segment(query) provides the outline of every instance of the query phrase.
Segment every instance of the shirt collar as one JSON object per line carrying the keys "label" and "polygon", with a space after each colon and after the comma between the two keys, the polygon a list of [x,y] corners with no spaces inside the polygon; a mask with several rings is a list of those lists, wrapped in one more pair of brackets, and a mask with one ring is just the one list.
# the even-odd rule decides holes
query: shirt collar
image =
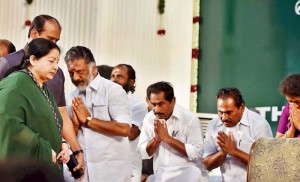
{"label": "shirt collar", "polygon": [[173,118],[174,117],[178,119],[181,118],[182,113],[179,106],[175,103],[174,108],[172,114],[170,118]]}
{"label": "shirt collar", "polygon": [[[97,90],[101,84],[98,84],[102,81],[100,80],[103,79],[98,73],[97,75],[89,84],[86,88],[86,90],[89,86],[91,89],[92,90]],[[75,94],[79,94],[84,92],[86,91],[81,91],[77,88],[75,92]]]}
{"label": "shirt collar", "polygon": [[249,126],[248,113],[248,109],[249,108],[245,107],[242,117],[240,121],[240,123],[244,125]]}
{"label": "shirt collar", "polygon": [[89,83],[88,87],[89,87],[93,90],[97,90],[100,84],[99,84],[101,80],[101,77],[98,73],[97,76]]}

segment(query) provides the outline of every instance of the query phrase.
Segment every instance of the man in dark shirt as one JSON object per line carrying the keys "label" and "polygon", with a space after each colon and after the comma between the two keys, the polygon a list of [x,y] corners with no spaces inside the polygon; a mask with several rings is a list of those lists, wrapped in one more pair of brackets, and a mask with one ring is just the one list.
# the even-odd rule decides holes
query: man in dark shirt
{"label": "man in dark shirt", "polygon": [[[54,97],[63,119],[63,125],[64,125],[62,133],[63,137],[68,141],[71,147],[72,151],[77,151],[81,150],[81,149],[74,131],[72,122],[70,119],[66,110],[66,105],[64,89],[64,85],[65,79],[62,70],[59,68],[56,74],[53,79],[45,83],[51,92]],[[48,15],[40,15],[35,17],[29,30],[28,35],[28,42],[36,38],[44,38],[50,40],[55,43],[60,39],[61,27],[58,21],[54,18]],[[24,62],[23,58],[28,45],[26,44],[25,48],[13,53],[8,55],[4,57],[0,58],[0,80],[7,76],[11,73],[17,70],[21,69]],[[76,157],[79,163],[75,170],[77,170],[84,167],[84,162],[83,155],[80,151]]]}

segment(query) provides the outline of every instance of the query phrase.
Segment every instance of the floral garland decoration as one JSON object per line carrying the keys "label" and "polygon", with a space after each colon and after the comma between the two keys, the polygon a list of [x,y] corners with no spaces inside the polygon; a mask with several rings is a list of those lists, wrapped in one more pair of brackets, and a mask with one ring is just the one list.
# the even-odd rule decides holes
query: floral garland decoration
{"label": "floral garland decoration", "polygon": [[31,11],[32,13],[31,6],[32,8],[31,4],[33,3],[33,0],[26,0],[26,12],[24,25],[27,26],[31,26],[32,21],[31,20]]}
{"label": "floral garland decoration", "polygon": [[158,10],[160,17],[160,23],[159,27],[160,27],[157,32],[158,35],[164,36],[166,33],[165,29],[161,27],[163,27],[162,23],[163,25],[162,21],[162,17],[165,11],[165,0],[159,0],[158,3]]}
{"label": "floral garland decoration", "polygon": [[200,5],[200,0],[194,0],[193,3],[193,19],[192,38],[192,49],[191,54],[192,52],[191,73],[191,82],[190,105],[190,109],[191,111],[196,113],[197,111],[197,101],[198,81],[198,65],[199,45],[199,25]]}

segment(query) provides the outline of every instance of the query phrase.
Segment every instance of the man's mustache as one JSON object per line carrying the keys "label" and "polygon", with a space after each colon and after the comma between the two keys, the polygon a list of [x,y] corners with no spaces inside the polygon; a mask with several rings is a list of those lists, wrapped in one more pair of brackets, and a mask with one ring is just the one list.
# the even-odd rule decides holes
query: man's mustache
{"label": "man's mustache", "polygon": [[221,120],[224,122],[231,122],[231,120]]}
{"label": "man's mustache", "polygon": [[73,81],[75,80],[72,81],[74,85],[78,85],[79,83],[84,82],[80,80],[78,81]]}

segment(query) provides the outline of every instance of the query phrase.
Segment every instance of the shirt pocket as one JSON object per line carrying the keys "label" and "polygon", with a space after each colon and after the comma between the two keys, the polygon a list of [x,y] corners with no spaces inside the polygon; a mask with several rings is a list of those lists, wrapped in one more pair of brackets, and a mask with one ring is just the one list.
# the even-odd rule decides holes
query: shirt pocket
{"label": "shirt pocket", "polygon": [[111,118],[108,110],[108,106],[103,104],[93,104],[92,110],[93,114],[93,117],[103,120],[109,120],[110,122]]}
{"label": "shirt pocket", "polygon": [[176,138],[183,143],[186,143],[187,142],[187,138],[185,134],[182,132],[178,131],[177,135],[173,138]]}
{"label": "shirt pocket", "polygon": [[243,136],[245,137],[243,137],[239,140],[237,141],[237,145],[238,149],[242,150],[244,152],[249,154],[250,152],[251,147],[254,141],[255,140],[253,140],[250,138]]}

